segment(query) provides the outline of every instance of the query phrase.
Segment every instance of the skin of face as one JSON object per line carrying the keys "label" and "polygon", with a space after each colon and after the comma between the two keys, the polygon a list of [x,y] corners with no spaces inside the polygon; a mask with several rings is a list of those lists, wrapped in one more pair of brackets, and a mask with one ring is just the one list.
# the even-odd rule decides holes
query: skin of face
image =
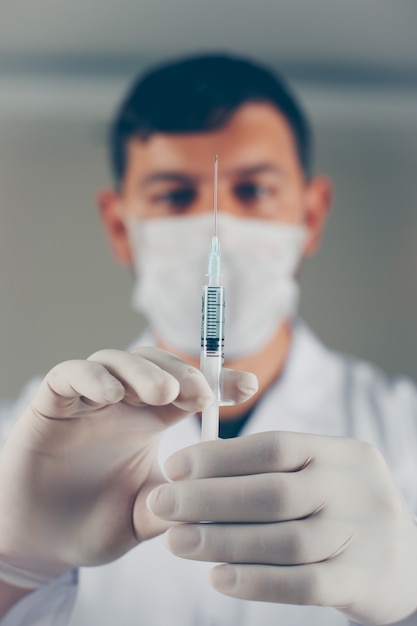
{"label": "skin of face", "polygon": [[[218,210],[238,216],[255,218],[290,224],[304,224],[308,233],[303,256],[310,256],[318,250],[331,202],[331,184],[325,176],[315,176],[307,180],[300,165],[292,132],[283,115],[269,103],[247,103],[238,108],[224,127],[209,132],[168,134],[156,133],[144,141],[134,138],[128,142],[125,173],[119,189],[105,189],[99,194],[98,201],[101,217],[110,247],[117,261],[132,267],[133,257],[125,225],[126,216],[130,214],[142,220],[157,219],[179,215],[193,215],[213,210],[213,172],[215,155],[219,155],[218,186]],[[280,374],[289,351],[291,331],[289,324],[283,324],[269,344],[258,353],[225,364],[229,367],[251,371],[258,375],[259,391],[248,402],[232,407],[222,407],[221,418],[236,417],[249,409]],[[178,356],[198,367],[197,362],[177,352]],[[175,353],[168,345],[158,342],[161,347]]]}

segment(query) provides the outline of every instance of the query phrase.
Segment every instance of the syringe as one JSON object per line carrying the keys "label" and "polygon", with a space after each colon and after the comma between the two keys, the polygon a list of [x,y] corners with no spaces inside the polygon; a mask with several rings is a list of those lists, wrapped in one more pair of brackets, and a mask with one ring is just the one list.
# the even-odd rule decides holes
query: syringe
{"label": "syringe", "polygon": [[221,258],[220,243],[217,233],[217,196],[218,174],[218,156],[216,155],[214,163],[214,233],[211,240],[208,263],[208,284],[203,286],[202,299],[201,340],[200,368],[207,380],[214,395],[214,402],[202,412],[202,440],[209,440],[218,438],[219,422],[219,407],[222,397],[222,371],[224,363],[224,330],[225,308],[225,292],[224,287],[220,285],[220,262]]}

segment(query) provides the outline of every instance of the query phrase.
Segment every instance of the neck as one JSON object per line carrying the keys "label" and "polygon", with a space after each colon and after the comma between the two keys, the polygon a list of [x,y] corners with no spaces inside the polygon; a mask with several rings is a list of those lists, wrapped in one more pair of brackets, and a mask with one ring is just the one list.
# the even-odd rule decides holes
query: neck
{"label": "neck", "polygon": [[[225,367],[236,370],[249,371],[257,375],[259,385],[257,393],[245,402],[237,405],[224,407],[220,407],[220,419],[236,419],[242,416],[252,408],[274,382],[278,379],[282,372],[289,353],[291,340],[291,327],[289,322],[285,322],[278,329],[275,334],[266,346],[260,351],[254,354],[232,360],[225,360]],[[159,347],[174,353],[180,358],[199,369],[199,360],[171,349],[168,345],[161,341],[156,342]]]}

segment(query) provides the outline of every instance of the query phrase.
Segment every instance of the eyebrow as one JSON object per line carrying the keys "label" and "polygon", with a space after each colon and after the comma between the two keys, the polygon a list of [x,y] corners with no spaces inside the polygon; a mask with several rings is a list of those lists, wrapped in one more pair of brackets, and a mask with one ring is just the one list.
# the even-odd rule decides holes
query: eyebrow
{"label": "eyebrow", "polygon": [[140,186],[145,189],[155,183],[164,182],[173,182],[185,184],[195,184],[196,180],[195,177],[180,172],[164,171],[156,172],[150,175],[143,180]]}
{"label": "eyebrow", "polygon": [[253,175],[261,173],[270,173],[275,174],[279,176],[284,176],[284,170],[278,166],[267,163],[262,163],[252,166],[239,168],[233,171],[233,175],[237,177],[242,178]]}

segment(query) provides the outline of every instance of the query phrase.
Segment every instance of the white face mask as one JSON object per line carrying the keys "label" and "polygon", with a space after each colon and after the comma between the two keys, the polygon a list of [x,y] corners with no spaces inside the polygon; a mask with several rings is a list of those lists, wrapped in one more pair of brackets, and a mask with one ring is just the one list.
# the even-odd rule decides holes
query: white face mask
{"label": "white face mask", "polygon": [[[221,269],[226,293],[225,324],[225,358],[230,359],[257,352],[267,344],[283,321],[291,317],[297,308],[300,291],[293,276],[301,260],[306,233],[304,226],[281,224],[265,220],[237,217],[221,212],[218,218],[218,233],[221,245]],[[213,214],[205,213],[199,215],[143,220],[129,218],[127,225],[134,256],[134,263],[137,276],[133,294],[133,307],[145,314],[155,335],[173,349],[197,357],[200,349],[201,305],[202,284],[208,284],[206,278],[209,247],[213,229]]]}

